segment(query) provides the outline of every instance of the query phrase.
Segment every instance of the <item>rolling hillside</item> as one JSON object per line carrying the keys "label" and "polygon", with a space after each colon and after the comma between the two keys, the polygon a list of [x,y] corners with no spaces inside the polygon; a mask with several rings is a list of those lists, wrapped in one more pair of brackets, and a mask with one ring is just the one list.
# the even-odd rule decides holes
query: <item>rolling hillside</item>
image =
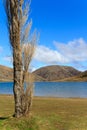
{"label": "rolling hillside", "polygon": [[[87,81],[87,71],[83,72],[81,72],[73,68],[74,67],[62,66],[55,65],[53,66],[49,66],[43,67],[38,69],[32,73],[34,75],[35,79],[35,81]],[[11,68],[0,65],[0,81],[12,81],[13,79],[13,70]]]}
{"label": "rolling hillside", "polygon": [[62,80],[66,78],[68,78],[79,75],[81,72],[71,67],[65,66],[61,66],[56,65],[52,66],[49,66],[43,67],[33,72],[34,76],[35,74],[37,79],[37,76],[42,77],[44,79],[46,80],[44,81],[58,81]]}
{"label": "rolling hillside", "polygon": [[[84,81],[87,82],[87,71],[85,71],[81,73],[78,75],[70,78],[65,78],[63,81]],[[61,81],[62,81],[62,80]]]}
{"label": "rolling hillside", "polygon": [[0,65],[0,81],[12,81],[13,79],[13,70],[11,68],[4,66]]}

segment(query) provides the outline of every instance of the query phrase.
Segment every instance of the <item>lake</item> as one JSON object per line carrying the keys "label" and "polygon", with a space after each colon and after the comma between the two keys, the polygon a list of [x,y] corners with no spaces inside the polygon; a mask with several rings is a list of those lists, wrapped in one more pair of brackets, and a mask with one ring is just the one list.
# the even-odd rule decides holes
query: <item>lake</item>
{"label": "lake", "polygon": [[[83,98],[87,98],[87,82],[35,82],[34,85],[35,83],[34,92],[34,96],[38,96],[53,97],[71,97],[78,98],[76,97]],[[11,82],[0,82],[0,94],[13,94],[13,83]]]}

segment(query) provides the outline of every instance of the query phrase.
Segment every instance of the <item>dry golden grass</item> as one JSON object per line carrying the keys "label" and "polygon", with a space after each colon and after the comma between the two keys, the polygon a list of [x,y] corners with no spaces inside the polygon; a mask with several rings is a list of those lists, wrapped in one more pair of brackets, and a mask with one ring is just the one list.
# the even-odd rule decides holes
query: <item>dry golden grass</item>
{"label": "dry golden grass", "polygon": [[[27,118],[18,119],[12,118],[12,115],[14,111],[14,105],[13,96],[7,95],[0,95],[0,129],[3,130],[23,130],[21,129],[28,130],[87,130],[87,99],[73,98],[46,98],[34,97],[32,111],[32,117],[31,119],[27,117]],[[32,127],[31,125],[29,124],[32,124]],[[31,126],[31,128],[29,127]]]}
{"label": "dry golden grass", "polygon": [[28,118],[16,119],[12,118],[12,115],[14,111],[14,105],[13,96],[7,95],[0,95],[0,129],[3,130],[23,130],[21,129],[28,130],[87,130],[87,99],[73,98],[46,98],[34,97],[32,111],[32,118]]}

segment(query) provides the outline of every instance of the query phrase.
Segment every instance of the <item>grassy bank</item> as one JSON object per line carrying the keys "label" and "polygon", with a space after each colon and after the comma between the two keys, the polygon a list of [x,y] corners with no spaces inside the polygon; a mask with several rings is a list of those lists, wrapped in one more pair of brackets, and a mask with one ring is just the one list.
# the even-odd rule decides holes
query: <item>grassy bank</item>
{"label": "grassy bank", "polygon": [[14,101],[12,96],[0,95],[0,130],[87,130],[87,99],[82,99],[76,98],[78,99],[70,98],[45,98],[35,97],[33,101],[32,113],[30,117],[31,118],[26,117],[21,119],[16,119],[12,117],[12,115],[14,112]]}

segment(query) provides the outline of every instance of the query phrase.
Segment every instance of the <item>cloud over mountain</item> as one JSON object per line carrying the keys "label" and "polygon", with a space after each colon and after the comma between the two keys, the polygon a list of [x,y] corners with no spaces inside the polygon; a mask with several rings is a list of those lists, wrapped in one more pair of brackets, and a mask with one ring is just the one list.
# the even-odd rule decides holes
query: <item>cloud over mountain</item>
{"label": "cloud over mountain", "polygon": [[67,58],[69,63],[70,62],[77,61],[77,62],[82,61],[87,61],[87,44],[81,37],[80,39],[72,40],[74,41],[69,41],[69,42],[65,44],[66,43],[61,43],[54,41],[54,43],[56,46],[61,55],[62,55],[66,58],[65,59]]}
{"label": "cloud over mountain", "polygon": [[62,54],[61,56],[61,52],[60,54],[57,50],[53,50],[45,46],[38,46],[36,49],[35,56],[34,54],[34,59],[41,62],[46,63],[48,64],[62,62],[60,63],[68,62],[67,59],[66,60]]}
{"label": "cloud over mountain", "polygon": [[[32,65],[33,67],[33,62],[31,64],[31,68],[32,68],[31,71],[36,69],[40,67],[40,63],[41,65],[42,66],[56,64],[68,65],[72,66],[81,70],[86,70],[87,68],[87,45],[86,41],[82,38],[78,38],[80,39],[76,39],[72,41],[70,41],[66,43],[62,43],[55,41],[53,41],[53,43],[55,47],[55,49],[52,49],[46,46],[42,45],[38,45],[36,48],[36,49],[33,59],[35,65],[34,66],[33,68]],[[12,58],[11,56],[7,56],[2,59],[7,62],[11,62],[12,64]],[[0,53],[2,49],[0,46]]]}
{"label": "cloud over mountain", "polygon": [[34,59],[41,62],[50,64],[53,63],[67,63],[76,62],[80,62],[87,61],[87,43],[81,38],[79,39],[75,39],[77,40],[70,41],[67,43],[60,43],[56,41],[53,42],[56,47],[56,49],[54,50],[49,48],[45,46],[38,46],[36,49],[35,56],[34,54]]}

